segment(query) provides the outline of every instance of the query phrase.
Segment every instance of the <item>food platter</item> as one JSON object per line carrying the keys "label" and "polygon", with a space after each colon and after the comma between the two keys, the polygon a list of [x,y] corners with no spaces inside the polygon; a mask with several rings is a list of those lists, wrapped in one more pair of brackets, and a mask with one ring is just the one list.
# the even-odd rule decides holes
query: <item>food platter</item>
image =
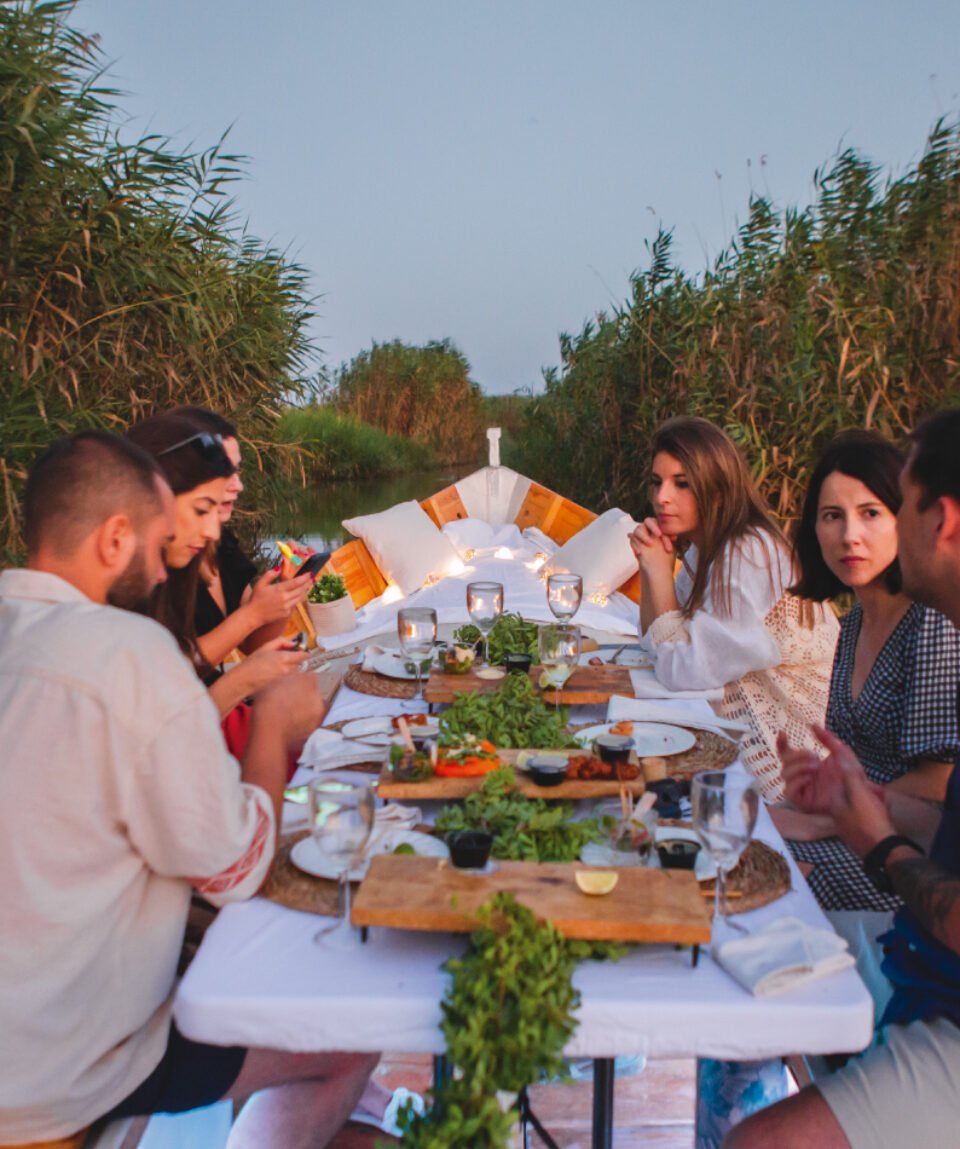
{"label": "food platter", "polygon": [[[659,723],[633,721],[630,736],[634,741],[634,750],[639,758],[654,757],[666,757],[682,753],[694,747],[696,743],[696,733],[683,727]],[[597,737],[610,732],[612,727],[620,724],[605,723],[583,728],[575,732],[573,736],[583,747],[589,747]]]}

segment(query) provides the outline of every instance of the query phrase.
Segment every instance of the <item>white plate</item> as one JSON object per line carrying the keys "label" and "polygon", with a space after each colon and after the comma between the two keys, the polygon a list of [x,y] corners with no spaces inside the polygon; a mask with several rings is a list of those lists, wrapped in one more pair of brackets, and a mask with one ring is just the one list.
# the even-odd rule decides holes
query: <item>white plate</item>
{"label": "white plate", "polygon": [[358,740],[370,745],[385,746],[389,744],[394,731],[390,717],[379,716],[359,719],[347,723],[342,727],[340,732],[344,737],[354,740]]}
{"label": "white plate", "polygon": [[[653,663],[648,654],[641,650],[628,648],[621,650],[616,660],[616,665],[632,668],[653,668]],[[583,666],[590,665],[592,660],[598,659],[604,663],[610,662],[615,654],[617,655],[618,647],[586,651],[581,654],[579,660],[579,665]]]}
{"label": "white plate", "polygon": [[[696,742],[696,736],[692,731],[673,725],[633,720],[633,730],[631,736],[634,741],[637,757],[665,757],[683,752],[693,747]],[[588,748],[598,736],[609,732],[614,723],[607,723],[585,728],[574,733],[574,738],[583,746]]]}
{"label": "white plate", "polygon": [[[398,828],[389,828],[382,831],[376,831],[362,861],[350,871],[349,879],[357,882],[365,876],[372,856],[391,854],[399,844],[410,844],[419,856],[450,857],[446,843],[430,835]],[[338,877],[336,869],[328,858],[320,852],[312,836],[308,836],[296,844],[291,851],[290,860],[300,870],[313,876],[334,879]]]}
{"label": "white plate", "polygon": [[[417,676],[415,671],[405,669],[406,665],[413,661],[399,654],[384,652],[374,657],[372,661],[373,669],[379,674],[393,678],[409,680],[415,680]],[[429,667],[425,667],[423,674],[424,678],[429,676]]]}
{"label": "white plate", "polygon": [[587,865],[600,866],[607,868],[640,867],[647,865],[647,860],[641,857],[637,851],[620,851],[601,843],[589,842],[584,845],[581,851],[580,860]]}

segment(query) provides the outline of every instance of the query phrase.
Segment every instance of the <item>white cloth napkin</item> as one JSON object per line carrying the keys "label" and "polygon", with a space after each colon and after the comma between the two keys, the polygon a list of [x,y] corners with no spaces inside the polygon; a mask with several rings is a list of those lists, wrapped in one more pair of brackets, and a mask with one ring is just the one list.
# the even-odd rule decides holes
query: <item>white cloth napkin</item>
{"label": "white cloth napkin", "polygon": [[814,928],[796,917],[783,917],[769,923],[748,936],[724,941],[714,952],[714,958],[734,979],[756,996],[760,997],[783,993],[812,981],[854,966],[856,960],[848,951],[847,942],[831,930]]}
{"label": "white cloth napkin", "polygon": [[705,699],[633,699],[615,695],[608,700],[607,721],[614,722],[625,720],[659,722],[706,730],[731,736],[747,732],[748,726],[719,718]]}
{"label": "white cloth napkin", "polygon": [[384,654],[397,654],[397,649],[383,646],[372,642],[365,650],[362,663],[362,670],[369,673],[375,672],[374,661]]}
{"label": "white cloth napkin", "polygon": [[675,699],[680,700],[701,699],[709,701],[719,701],[723,699],[724,691],[722,687],[702,690],[689,690],[671,691],[658,680],[654,671],[648,667],[630,670],[631,685],[635,696],[639,699]]}
{"label": "white cloth napkin", "polygon": [[363,762],[375,761],[387,753],[384,749],[361,744],[345,738],[338,732],[321,727],[314,731],[305,744],[298,765],[309,767],[317,771],[332,770]]}

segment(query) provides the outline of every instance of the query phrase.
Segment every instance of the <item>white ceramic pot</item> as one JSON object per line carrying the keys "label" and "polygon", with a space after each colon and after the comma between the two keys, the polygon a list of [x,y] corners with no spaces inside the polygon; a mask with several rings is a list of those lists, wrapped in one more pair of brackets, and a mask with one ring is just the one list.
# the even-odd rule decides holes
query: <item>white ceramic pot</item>
{"label": "white ceramic pot", "polygon": [[327,603],[307,603],[308,613],[318,636],[326,636],[344,633],[356,627],[355,611],[351,598],[347,596]]}

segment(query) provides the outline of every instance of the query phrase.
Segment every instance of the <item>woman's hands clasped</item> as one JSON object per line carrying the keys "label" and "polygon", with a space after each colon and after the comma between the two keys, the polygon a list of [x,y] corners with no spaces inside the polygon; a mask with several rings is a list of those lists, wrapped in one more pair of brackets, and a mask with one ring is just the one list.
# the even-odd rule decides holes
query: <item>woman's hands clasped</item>
{"label": "woman's hands clasped", "polygon": [[661,576],[672,582],[676,553],[673,540],[663,533],[655,518],[651,517],[640,522],[629,537],[631,547],[640,567],[641,574],[651,577]]}

